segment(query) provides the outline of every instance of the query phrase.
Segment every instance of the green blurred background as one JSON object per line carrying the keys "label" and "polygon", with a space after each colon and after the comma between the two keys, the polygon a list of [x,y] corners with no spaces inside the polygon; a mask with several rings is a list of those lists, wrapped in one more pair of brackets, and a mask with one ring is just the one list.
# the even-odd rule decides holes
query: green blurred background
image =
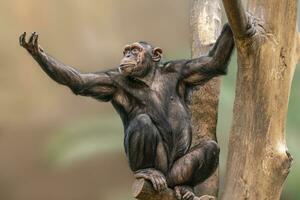
{"label": "green blurred background", "polygon": [[[109,103],[101,103],[89,98],[74,96],[69,89],[59,86],[47,77],[29,55],[18,46],[18,36],[25,31],[29,32],[36,31],[40,34],[40,42],[46,51],[64,62],[85,72],[111,68],[118,65],[124,45],[134,41],[145,40],[164,48],[164,59],[190,58],[189,1],[175,0],[154,0],[150,1],[130,0],[91,0],[87,1],[77,0],[0,0],[0,56],[0,161],[0,200],[132,200],[131,193],[132,175],[127,165],[123,149],[123,137],[121,121]],[[300,136],[298,132],[300,121],[300,106],[296,104],[300,99],[300,70],[297,68],[291,93],[287,127],[287,138],[289,150],[295,159],[284,190],[282,199],[292,200],[300,198]],[[235,88],[236,58],[234,54],[228,76],[224,77],[221,92],[219,115],[218,136],[221,149],[221,174],[224,175],[228,138],[230,128]]]}

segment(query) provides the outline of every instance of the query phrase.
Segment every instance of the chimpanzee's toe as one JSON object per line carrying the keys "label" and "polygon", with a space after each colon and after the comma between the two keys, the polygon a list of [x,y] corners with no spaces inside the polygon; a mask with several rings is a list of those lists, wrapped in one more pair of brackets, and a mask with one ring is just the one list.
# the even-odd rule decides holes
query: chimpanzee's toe
{"label": "chimpanzee's toe", "polygon": [[173,189],[175,190],[175,195],[178,200],[193,200],[195,196],[195,194],[193,192],[192,188],[188,186],[177,186]]}

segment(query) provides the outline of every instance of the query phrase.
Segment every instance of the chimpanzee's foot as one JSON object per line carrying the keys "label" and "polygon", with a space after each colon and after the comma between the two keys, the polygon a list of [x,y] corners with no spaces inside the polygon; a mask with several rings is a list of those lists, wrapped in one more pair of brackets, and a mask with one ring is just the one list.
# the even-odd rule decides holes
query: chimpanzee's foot
{"label": "chimpanzee's foot", "polygon": [[175,186],[174,189],[175,191],[175,195],[178,200],[193,200],[195,196],[194,192],[193,194],[193,189],[191,187],[187,186]]}
{"label": "chimpanzee's foot", "polygon": [[137,178],[143,178],[147,180],[151,181],[152,184],[155,191],[162,191],[167,188],[167,184],[166,179],[164,175],[164,174],[157,170],[152,168],[147,168],[149,169],[145,169],[139,170],[134,173],[134,177]]}

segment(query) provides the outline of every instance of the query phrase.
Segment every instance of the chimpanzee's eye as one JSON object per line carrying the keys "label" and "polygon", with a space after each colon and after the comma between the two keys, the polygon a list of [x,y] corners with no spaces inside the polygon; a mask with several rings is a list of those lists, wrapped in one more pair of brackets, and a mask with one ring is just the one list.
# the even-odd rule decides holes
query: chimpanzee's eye
{"label": "chimpanzee's eye", "polygon": [[129,50],[124,50],[123,53],[124,57],[128,52]]}
{"label": "chimpanzee's eye", "polygon": [[138,54],[139,53],[139,49],[138,48],[134,48],[131,50],[133,54]]}

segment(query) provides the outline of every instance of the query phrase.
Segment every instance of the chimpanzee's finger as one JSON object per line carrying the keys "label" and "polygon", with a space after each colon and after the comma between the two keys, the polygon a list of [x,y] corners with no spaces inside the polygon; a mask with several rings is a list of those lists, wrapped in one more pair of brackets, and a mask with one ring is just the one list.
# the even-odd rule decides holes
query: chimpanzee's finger
{"label": "chimpanzee's finger", "polygon": [[19,40],[20,45],[23,46],[26,44],[26,32],[24,32],[24,33],[20,35]]}
{"label": "chimpanzee's finger", "polygon": [[167,182],[165,178],[163,181],[164,181],[164,189],[168,188]]}
{"label": "chimpanzee's finger", "polygon": [[163,182],[161,179],[162,178],[157,178],[157,180],[159,187],[158,186],[159,191],[162,191],[163,189],[163,185],[164,187]]}
{"label": "chimpanzee's finger", "polygon": [[161,182],[159,177],[155,177],[154,179],[155,179],[157,186],[157,191],[161,191],[161,185],[162,187]]}
{"label": "chimpanzee's finger", "polygon": [[168,188],[168,185],[166,181],[165,184],[165,188]]}
{"label": "chimpanzee's finger", "polygon": [[190,200],[192,198],[193,194],[191,192],[187,192],[183,195],[183,199],[186,200]]}
{"label": "chimpanzee's finger", "polygon": [[166,187],[165,181],[166,182],[164,178],[162,177],[157,178],[159,179],[160,189],[161,192],[163,190],[167,188]]}
{"label": "chimpanzee's finger", "polygon": [[22,38],[23,34],[19,36],[19,43],[22,47]]}
{"label": "chimpanzee's finger", "polygon": [[35,36],[36,32],[33,32],[31,36],[30,37],[29,41],[28,42],[29,45],[33,45],[33,40]]}
{"label": "chimpanzee's finger", "polygon": [[182,198],[182,196],[179,188],[177,187],[174,188],[175,191],[175,195],[178,200],[181,200]]}
{"label": "chimpanzee's finger", "polygon": [[151,180],[154,190],[157,191],[158,191],[157,186],[157,184],[154,178],[152,177],[151,176]]}
{"label": "chimpanzee's finger", "polygon": [[38,50],[39,49],[38,44],[38,34],[36,33],[33,39],[33,43],[35,50]]}

